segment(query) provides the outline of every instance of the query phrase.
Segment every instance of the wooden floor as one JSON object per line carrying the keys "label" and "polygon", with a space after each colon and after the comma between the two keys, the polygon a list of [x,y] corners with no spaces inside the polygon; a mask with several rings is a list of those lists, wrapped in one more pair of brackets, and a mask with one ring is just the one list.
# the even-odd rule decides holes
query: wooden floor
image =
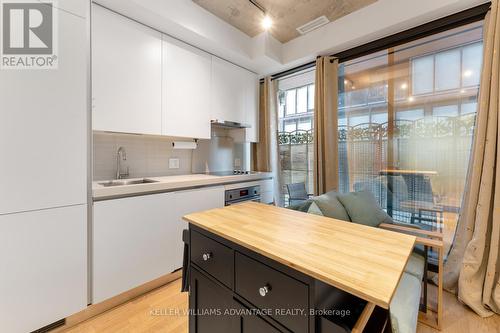
{"label": "wooden floor", "polygon": [[[113,333],[117,332],[130,333],[154,332],[169,333],[186,333],[188,328],[186,312],[187,306],[187,293],[180,293],[180,279],[169,284],[93,318],[65,331],[73,333]],[[455,296],[445,292],[444,301],[444,308],[443,333],[500,333],[500,316],[496,316],[485,319],[481,319],[466,307],[458,302]],[[433,333],[437,331],[419,323],[417,333]]]}

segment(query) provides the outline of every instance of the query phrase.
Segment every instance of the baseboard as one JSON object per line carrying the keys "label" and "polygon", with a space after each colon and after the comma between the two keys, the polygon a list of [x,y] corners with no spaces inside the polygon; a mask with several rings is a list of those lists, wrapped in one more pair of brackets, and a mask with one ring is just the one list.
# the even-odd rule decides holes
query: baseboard
{"label": "baseboard", "polygon": [[65,325],[57,327],[49,333],[57,333],[62,332],[69,328],[77,325],[82,322],[105,312],[156,289],[180,278],[182,274],[182,270],[179,270],[154,280],[111,298],[100,303],[90,305],[85,309],[66,318]]}

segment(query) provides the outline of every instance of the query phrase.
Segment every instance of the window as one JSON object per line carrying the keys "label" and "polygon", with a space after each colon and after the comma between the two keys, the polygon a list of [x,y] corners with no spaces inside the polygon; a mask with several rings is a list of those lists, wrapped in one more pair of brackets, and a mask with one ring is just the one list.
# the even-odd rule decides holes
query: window
{"label": "window", "polygon": [[456,90],[461,88],[476,87],[479,85],[482,56],[482,42],[473,42],[473,43],[447,50],[416,57],[411,60],[411,71],[412,95],[420,95],[449,90]]}
{"label": "window", "polygon": [[449,246],[454,234],[463,194],[471,149],[481,71],[482,47],[482,22],[477,22],[395,47],[341,63],[338,72],[343,74],[339,79],[339,180],[341,192],[368,190],[373,193],[382,207],[397,221],[418,224],[431,229],[443,230]]}
{"label": "window", "polygon": [[[314,189],[313,180],[313,158],[314,158],[312,141],[313,137],[314,95],[314,70],[291,77],[280,80],[279,85],[279,108],[287,111],[279,113],[279,145],[281,168],[281,177],[284,184],[304,182],[308,193],[312,193]],[[288,203],[288,195],[285,186],[281,193],[286,206]]]}

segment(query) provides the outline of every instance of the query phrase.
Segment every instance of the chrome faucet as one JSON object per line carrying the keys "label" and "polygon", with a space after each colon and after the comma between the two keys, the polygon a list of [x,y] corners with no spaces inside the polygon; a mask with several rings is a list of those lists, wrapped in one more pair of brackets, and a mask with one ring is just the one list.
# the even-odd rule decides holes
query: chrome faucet
{"label": "chrome faucet", "polygon": [[123,174],[121,170],[122,168],[121,163],[122,159],[124,161],[126,161],[126,152],[124,147],[119,147],[117,153],[117,164],[116,179],[121,179],[125,178],[129,176],[129,168],[127,165],[127,171],[124,173]]}

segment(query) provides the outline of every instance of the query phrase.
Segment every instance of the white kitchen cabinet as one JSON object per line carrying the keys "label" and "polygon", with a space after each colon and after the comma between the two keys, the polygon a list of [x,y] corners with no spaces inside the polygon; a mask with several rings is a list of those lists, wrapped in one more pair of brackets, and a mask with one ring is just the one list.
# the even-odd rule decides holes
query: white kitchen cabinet
{"label": "white kitchen cabinet", "polygon": [[245,123],[246,118],[245,111],[247,100],[247,85],[245,82],[245,70],[233,64],[214,56],[212,58],[212,77],[211,120],[231,121]]}
{"label": "white kitchen cabinet", "polygon": [[188,223],[182,219],[183,215],[205,210],[224,207],[224,186],[217,186],[198,189],[178,191],[172,193],[175,206],[173,213],[175,217],[174,223],[176,236],[174,239],[174,245],[172,250],[175,258],[176,267],[182,267],[182,253],[183,245],[181,237],[182,237],[182,230],[188,228]]}
{"label": "white kitchen cabinet", "polygon": [[211,59],[211,55],[165,35],[163,39],[162,94],[163,99],[162,108],[162,134],[168,136],[210,139],[211,135],[210,114]]}
{"label": "white kitchen cabinet", "polygon": [[257,75],[248,71],[245,75],[246,102],[245,103],[245,123],[251,126],[245,129],[245,142],[259,142],[259,83]]}
{"label": "white kitchen cabinet", "polygon": [[193,190],[149,195],[95,202],[94,207],[93,238],[93,303],[97,303],[160,277],[182,267],[182,255],[183,251],[182,230],[187,227],[187,223],[180,221],[183,215],[190,212],[224,206],[224,187],[212,187]]}
{"label": "white kitchen cabinet", "polygon": [[0,277],[0,331],[15,333],[31,332],[82,310],[87,306],[87,205],[75,206],[0,216],[0,266],[2,267]]}
{"label": "white kitchen cabinet", "polygon": [[58,10],[58,69],[43,70],[2,70],[0,76],[0,157],[0,215],[4,214],[86,203],[87,198],[87,123],[88,119],[87,102],[87,39],[86,22],[83,18]]}
{"label": "white kitchen cabinet", "polygon": [[94,4],[92,8],[93,17],[92,22],[92,74],[93,130],[146,134],[161,134],[162,115],[161,100],[162,46],[161,33],[126,18]]}
{"label": "white kitchen cabinet", "polygon": [[93,296],[91,301],[95,304],[171,272],[175,269],[171,248],[174,238],[171,210],[171,193],[149,195],[97,202],[94,203],[93,233]]}
{"label": "white kitchen cabinet", "polygon": [[269,179],[265,180],[259,181],[259,184],[261,188],[261,203],[270,204],[274,202],[274,182],[272,179]]}

